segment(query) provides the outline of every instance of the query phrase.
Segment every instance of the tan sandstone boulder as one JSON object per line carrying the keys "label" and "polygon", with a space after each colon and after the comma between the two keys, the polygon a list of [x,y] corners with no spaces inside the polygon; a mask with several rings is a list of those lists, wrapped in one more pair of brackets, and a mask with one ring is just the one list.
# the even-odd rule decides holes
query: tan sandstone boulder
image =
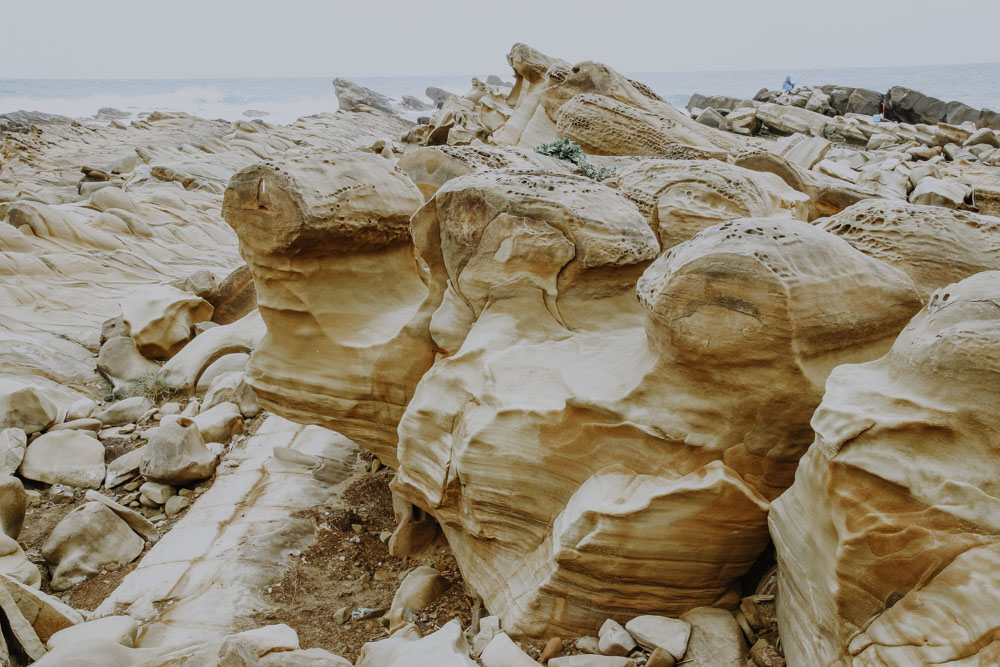
{"label": "tan sandstone boulder", "polygon": [[[411,220],[420,285],[398,299],[398,285],[414,274],[412,249],[405,243],[395,264],[380,258],[382,275],[393,275],[393,291],[366,299],[364,317],[355,316],[357,291],[340,290],[349,270],[375,260],[365,242],[373,232],[359,224],[354,242],[331,217],[309,217],[309,203],[317,175],[336,193],[354,188],[358,178],[314,160],[300,194],[295,187],[306,164],[261,168],[234,179],[225,207],[257,281],[269,338],[254,354],[250,376],[265,405],[289,417],[322,424],[348,434],[387,463],[400,466],[393,491],[439,521],[469,582],[510,633],[586,633],[608,617],[624,621],[645,612],[676,616],[697,606],[737,604],[735,583],[766,547],[768,503],[791,483],[796,461],[812,440],[809,420],[830,369],[840,363],[877,358],[921,304],[910,280],[899,270],[862,254],[841,239],[791,218],[743,219],[709,227],[649,265],[661,250],[656,235],[631,201],[604,185],[576,175],[512,170],[472,173],[448,180]],[[369,346],[378,322],[417,323],[406,337],[389,338],[383,325],[378,348]],[[333,247],[319,271],[305,261],[304,237],[316,248]],[[432,351],[440,355],[429,371],[414,362]],[[303,264],[294,275],[274,269],[291,261]],[[367,355],[340,353],[349,343]]]}
{"label": "tan sandstone boulder", "polygon": [[779,562],[777,609],[781,640],[789,664],[994,664],[1000,654],[995,628],[1000,624],[1000,574],[998,461],[1000,424],[995,399],[1000,376],[1000,272],[990,270],[937,290],[883,358],[865,364],[840,366],[830,376],[823,401],[812,420],[817,437],[799,466],[794,485],[775,503],[770,520]]}
{"label": "tan sandstone boulder", "polygon": [[59,408],[49,396],[39,388],[9,379],[0,379],[0,429],[17,428],[29,434],[43,430],[56,422],[59,417]]}
{"label": "tan sandstone boulder", "polygon": [[53,530],[42,547],[42,554],[52,570],[51,586],[53,590],[63,591],[98,573],[103,565],[110,563],[124,565],[138,557],[143,551],[144,541],[125,521],[103,503],[89,502],[68,513]]}
{"label": "tan sandstone boulder", "polygon": [[715,224],[739,218],[786,215],[807,221],[809,197],[791,188],[776,175],[752,171],[716,160],[644,160],[618,170],[610,184],[636,204],[658,235],[663,248],[667,249],[689,239],[702,230]]}
{"label": "tan sandstone boulder", "polygon": [[76,430],[60,430],[44,434],[29,444],[19,470],[19,474],[26,479],[52,484],[63,484],[68,486],[98,489],[103,483],[106,471],[104,462],[105,454],[104,445],[95,437]]}
{"label": "tan sandstone boulder", "polygon": [[213,307],[205,300],[171,286],[160,285],[141,288],[128,296],[122,303],[122,314],[140,353],[149,359],[168,359],[176,354],[193,336],[193,324],[210,320],[213,313]]}
{"label": "tan sandstone boulder", "polygon": [[260,313],[270,332],[254,352],[247,378],[265,409],[280,409],[289,418],[330,426],[371,449],[387,462],[394,461],[396,440],[395,426],[418,380],[434,360],[427,330],[433,304],[415,259],[409,231],[409,217],[424,201],[419,191],[399,169],[380,156],[366,153],[328,153],[248,168],[234,176],[225,195],[223,215],[239,236],[241,252],[254,273]]}
{"label": "tan sandstone boulder", "polygon": [[[140,466],[140,473],[151,481],[172,485],[178,485],[209,478],[213,474],[217,463],[216,456],[208,449],[196,423],[191,419],[184,417],[175,417],[169,423],[165,418],[160,426],[148,432],[148,441],[143,450]],[[232,410],[238,415],[234,405]]]}
{"label": "tan sandstone boulder", "polygon": [[927,299],[936,290],[982,271],[1000,269],[1000,219],[967,212],[943,210],[939,207],[914,205],[901,202],[871,199],[857,203],[834,215],[816,222],[817,226],[841,237],[863,252],[893,265],[907,273],[912,278],[923,298]]}

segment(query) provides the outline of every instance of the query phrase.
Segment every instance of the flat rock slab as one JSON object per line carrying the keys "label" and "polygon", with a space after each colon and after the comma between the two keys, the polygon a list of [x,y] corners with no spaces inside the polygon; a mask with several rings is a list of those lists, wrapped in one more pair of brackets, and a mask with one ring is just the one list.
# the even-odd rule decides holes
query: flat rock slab
{"label": "flat rock slab", "polygon": [[[144,623],[134,645],[141,648],[166,646],[231,634],[240,620],[268,606],[261,593],[281,577],[291,550],[305,547],[314,535],[311,521],[292,516],[299,510],[326,502],[341,490],[357,462],[357,446],[344,436],[319,427],[299,425],[271,415],[254,435],[226,454],[212,487],[193,504],[184,517],[153,548],[95,612],[95,617],[126,613]],[[275,447],[284,452],[294,451],[298,456],[274,456]]]}

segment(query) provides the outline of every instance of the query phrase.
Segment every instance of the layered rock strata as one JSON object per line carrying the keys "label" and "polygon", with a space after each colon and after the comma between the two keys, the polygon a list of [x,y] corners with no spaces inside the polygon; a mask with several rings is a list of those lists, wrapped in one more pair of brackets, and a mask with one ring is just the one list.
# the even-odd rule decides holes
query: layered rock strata
{"label": "layered rock strata", "polygon": [[1000,272],[990,270],[937,290],[883,358],[865,364],[840,366],[829,377],[826,393],[812,421],[817,438],[801,462],[793,487],[774,503],[770,523],[779,561],[778,619],[788,664],[992,664],[1000,655],[1000,642],[996,637],[1000,608],[998,497],[997,468],[1000,426],[994,402],[1000,379]]}

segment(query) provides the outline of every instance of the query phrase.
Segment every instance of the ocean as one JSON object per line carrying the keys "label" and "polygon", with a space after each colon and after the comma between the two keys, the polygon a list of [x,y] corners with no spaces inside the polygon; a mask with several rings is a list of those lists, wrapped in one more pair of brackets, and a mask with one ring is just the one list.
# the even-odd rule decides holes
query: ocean
{"label": "ocean", "polygon": [[[178,110],[204,117],[234,120],[249,117],[247,111],[262,112],[266,121],[284,124],[306,115],[336,110],[338,104],[330,78],[218,79],[0,79],[0,113],[22,110],[59,114],[79,119],[93,119],[99,108],[110,107],[129,113],[131,118],[156,110]],[[684,106],[693,93],[751,97],[762,88],[777,89],[787,73],[800,85],[834,84],[885,91],[895,85],[905,86],[947,101],[958,100],[977,108],[1000,110],[1000,63],[906,67],[827,68],[810,71],[782,70],[746,70],[690,72],[639,72],[626,75],[645,83],[676,106]],[[345,77],[397,100],[406,94],[424,99],[424,89],[430,85],[461,94],[469,89],[472,75],[456,76]],[[507,81],[513,80],[509,73],[499,75]],[[413,118],[423,114],[409,113]]]}

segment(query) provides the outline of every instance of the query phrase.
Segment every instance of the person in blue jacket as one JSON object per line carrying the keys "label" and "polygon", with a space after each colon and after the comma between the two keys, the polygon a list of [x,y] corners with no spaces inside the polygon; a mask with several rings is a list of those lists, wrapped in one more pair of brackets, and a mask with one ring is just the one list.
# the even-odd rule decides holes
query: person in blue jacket
{"label": "person in blue jacket", "polygon": [[791,80],[790,75],[786,75],[786,78],[782,85],[783,90],[787,92],[793,92],[795,87]]}

